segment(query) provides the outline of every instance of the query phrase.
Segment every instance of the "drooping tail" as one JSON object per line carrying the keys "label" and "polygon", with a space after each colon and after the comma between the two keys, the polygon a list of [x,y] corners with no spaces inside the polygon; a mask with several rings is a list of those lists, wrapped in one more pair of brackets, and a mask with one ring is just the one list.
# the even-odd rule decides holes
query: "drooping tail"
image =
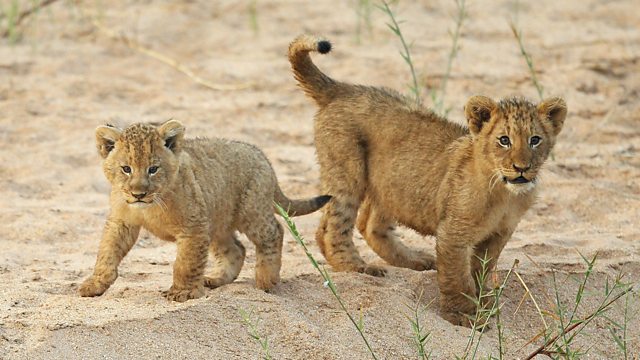
{"label": "drooping tail", "polygon": [[[327,195],[317,196],[317,197],[306,199],[290,199],[285,195],[283,193],[279,187],[276,190],[274,198],[275,202],[283,208],[291,217],[305,215],[316,211],[323,207],[333,196]],[[278,213],[277,209],[274,208],[274,212]]]}
{"label": "drooping tail", "polygon": [[320,39],[306,35],[301,35],[294,40],[290,45],[288,55],[292,68],[294,76],[305,93],[316,101],[319,106],[325,106],[332,100],[332,91],[336,87],[336,82],[320,71],[311,60],[308,52],[316,51],[322,54],[328,53],[331,49],[331,43],[326,40]]}

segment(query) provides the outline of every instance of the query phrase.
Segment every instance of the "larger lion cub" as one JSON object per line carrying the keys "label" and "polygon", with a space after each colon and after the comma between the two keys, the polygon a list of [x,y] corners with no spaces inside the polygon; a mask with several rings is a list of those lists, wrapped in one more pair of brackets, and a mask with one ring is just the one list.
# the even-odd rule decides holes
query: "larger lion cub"
{"label": "larger lion cub", "polygon": [[[111,209],[100,245],[94,272],[79,288],[81,296],[97,296],[105,292],[116,279],[118,265],[134,244],[141,226],[162,239],[177,242],[177,255],[174,265],[173,284],[165,295],[170,300],[183,301],[204,295],[204,286],[213,288],[232,282],[238,275],[244,262],[245,250],[234,234],[236,230],[245,234],[256,245],[256,286],[261,289],[269,289],[279,281],[283,230],[274,215],[274,201],[282,205],[292,215],[303,215],[317,210],[329,200],[330,196],[322,196],[307,200],[289,200],[281,191],[270,163],[259,149],[249,144],[221,139],[183,139],[185,129],[180,122],[171,120],[157,127],[149,124],[136,123],[123,130],[110,126],[99,126],[96,131],[97,149],[104,159],[103,170],[112,187],[110,199]],[[203,276],[209,252],[213,258],[213,270],[209,276]]]}
{"label": "larger lion cub", "polygon": [[[357,227],[373,250],[391,265],[420,270],[438,268],[441,315],[454,324],[468,325],[464,314],[474,313],[475,306],[465,295],[475,296],[476,292],[475,274],[480,270],[479,257],[489,256],[492,269],[523,215],[535,199],[538,172],[549,154],[563,125],[567,111],[566,103],[561,98],[551,98],[536,104],[520,98],[510,98],[496,102],[484,96],[473,96],[464,108],[469,127],[459,126],[410,101],[392,90],[347,84],[330,79],[313,64],[309,56],[310,51],[329,52],[331,43],[302,35],[289,46],[289,58],[296,78],[302,88],[319,106],[315,121],[315,137],[323,191],[334,195],[326,207],[315,238],[329,263],[337,270],[356,271],[378,276],[384,275],[384,269],[364,263],[352,241],[352,231],[357,218]],[[436,258],[410,249],[400,242],[393,230],[397,222],[426,235],[436,235]]]}

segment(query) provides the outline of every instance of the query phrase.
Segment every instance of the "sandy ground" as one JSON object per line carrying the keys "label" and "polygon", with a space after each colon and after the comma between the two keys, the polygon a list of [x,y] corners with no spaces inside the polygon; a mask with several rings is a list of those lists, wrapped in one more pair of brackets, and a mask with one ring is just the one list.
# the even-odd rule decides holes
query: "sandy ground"
{"label": "sandy ground", "polygon": [[[0,359],[94,358],[187,358],[254,359],[262,354],[242,323],[239,309],[253,310],[260,334],[267,336],[274,359],[365,359],[369,356],[363,343],[292,237],[285,236],[282,282],[269,294],[253,287],[254,249],[244,238],[249,255],[237,282],[209,292],[204,298],[181,304],[167,302],[159,293],[170,286],[175,247],[144,233],[120,267],[120,279],[100,298],[80,298],[76,293],[78,283],[92,271],[101,230],[108,208],[108,190],[94,145],[94,127],[108,121],[122,126],[133,122],[178,119],[186,124],[188,134],[234,138],[254,143],[267,152],[288,195],[300,197],[316,194],[319,187],[312,132],[313,103],[295,86],[285,54],[289,42],[300,33],[321,33],[333,41],[335,51],[329,56],[314,58],[321,68],[337,79],[407,90],[408,68],[398,54],[399,43],[385,26],[386,16],[374,8],[371,19],[372,29],[357,41],[356,1],[257,1],[257,31],[252,28],[248,1],[86,1],[84,13],[97,15],[107,25],[191,67],[199,76],[221,84],[253,83],[246,89],[216,92],[199,85],[181,73],[96,31],[71,2],[58,2],[25,22],[21,39],[14,45],[2,39],[0,54]],[[605,282],[621,272],[630,283],[640,280],[640,14],[637,1],[542,1],[521,5],[518,18],[547,94],[565,96],[570,112],[552,160],[548,161],[539,201],[525,216],[500,260],[500,278],[516,259],[520,259],[519,271],[541,308],[553,312],[555,296],[552,273],[557,272],[559,297],[571,309],[585,266],[578,253],[599,257],[578,316],[589,314],[602,298]],[[348,273],[331,273],[350,311],[364,320],[366,335],[380,359],[417,358],[407,315],[423,291],[421,321],[432,334],[427,346],[435,360],[462,355],[471,331],[442,321],[431,302],[437,295],[435,273],[391,268],[386,279]],[[538,98],[506,20],[514,14],[513,1],[471,2],[446,96],[452,121],[463,122],[461,108],[469,96],[480,93],[497,98],[514,94]],[[453,1],[401,1],[396,8],[422,80],[438,86],[446,66]],[[535,307],[519,282],[512,278],[504,294],[503,320],[507,358],[522,358],[542,342],[535,337],[543,326]],[[623,358],[604,319],[595,320],[574,345],[589,350],[587,359]],[[296,220],[315,257],[322,259],[312,236],[320,216],[315,214]],[[629,321],[629,358],[640,355],[640,321],[637,315]],[[484,333],[478,354],[497,356],[498,340],[496,325]],[[434,240],[402,229],[406,244],[433,251]],[[367,261],[383,264],[356,234],[356,244]],[[621,323],[624,298],[607,315]],[[629,312],[639,309],[637,295],[629,298]]]}

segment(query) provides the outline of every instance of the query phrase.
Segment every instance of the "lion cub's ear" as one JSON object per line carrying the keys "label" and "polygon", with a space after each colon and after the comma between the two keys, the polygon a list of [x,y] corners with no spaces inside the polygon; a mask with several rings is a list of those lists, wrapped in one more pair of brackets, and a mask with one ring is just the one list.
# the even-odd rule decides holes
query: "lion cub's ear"
{"label": "lion cub's ear", "polygon": [[560,132],[563,126],[567,113],[567,106],[565,101],[561,98],[557,97],[554,97],[543,100],[537,107],[541,117],[543,121],[547,122],[547,124],[551,126],[554,133],[557,136]]}
{"label": "lion cub's ear", "polygon": [[97,149],[102,158],[106,158],[113,148],[115,143],[121,135],[122,130],[115,127],[111,125],[98,126],[95,133]]}
{"label": "lion cub's ear", "polygon": [[465,107],[465,115],[467,119],[469,128],[472,134],[475,135],[479,133],[484,125],[491,119],[492,112],[497,108],[497,104],[491,99],[485,96],[473,96],[468,101]]}
{"label": "lion cub's ear", "polygon": [[185,127],[177,120],[169,120],[158,127],[158,132],[160,136],[163,140],[166,147],[172,151],[175,152],[179,151],[185,131]]}

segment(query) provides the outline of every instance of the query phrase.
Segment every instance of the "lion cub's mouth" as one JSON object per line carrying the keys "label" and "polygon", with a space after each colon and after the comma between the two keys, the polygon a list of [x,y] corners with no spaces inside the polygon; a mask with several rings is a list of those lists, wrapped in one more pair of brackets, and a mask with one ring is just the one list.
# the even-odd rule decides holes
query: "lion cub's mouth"
{"label": "lion cub's mouth", "polygon": [[517,178],[510,179],[505,176],[503,179],[506,182],[512,184],[525,184],[530,182],[533,180],[530,180],[521,175],[522,176],[515,177]]}
{"label": "lion cub's mouth", "polygon": [[137,200],[131,202],[127,201],[128,205],[131,206],[136,207],[140,207],[140,208],[149,206],[151,203],[141,200]]}

